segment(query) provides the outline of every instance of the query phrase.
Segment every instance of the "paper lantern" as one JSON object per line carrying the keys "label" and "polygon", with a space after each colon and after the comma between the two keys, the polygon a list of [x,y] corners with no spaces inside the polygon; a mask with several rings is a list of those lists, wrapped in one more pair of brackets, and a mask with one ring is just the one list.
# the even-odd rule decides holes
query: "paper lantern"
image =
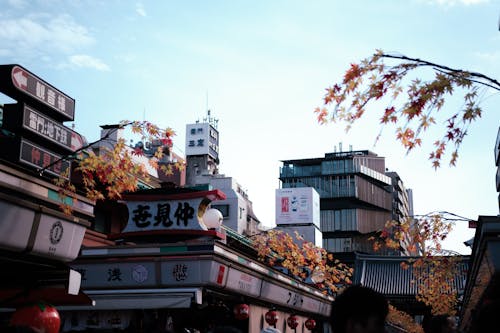
{"label": "paper lantern", "polygon": [[299,323],[298,317],[294,315],[290,315],[287,320],[287,325],[291,328],[295,330]]}
{"label": "paper lantern", "polygon": [[316,321],[314,319],[310,318],[306,320],[305,325],[308,330],[313,330],[316,326]]}
{"label": "paper lantern", "polygon": [[249,318],[249,305],[245,304],[237,304],[236,306],[235,304],[233,311],[236,319],[239,320],[245,320]]}
{"label": "paper lantern", "polygon": [[265,320],[267,324],[275,326],[277,322],[279,317],[278,316],[277,312],[274,310],[269,310],[265,315]]}
{"label": "paper lantern", "polygon": [[58,311],[50,305],[40,302],[39,303],[17,309],[12,316],[10,321],[10,325],[15,326],[27,326],[46,333],[58,333],[59,331],[61,322]]}
{"label": "paper lantern", "polygon": [[218,210],[213,208],[209,208],[211,209],[206,210],[203,216],[203,221],[205,225],[208,229],[216,229],[220,227],[223,221],[223,217],[222,213]]}

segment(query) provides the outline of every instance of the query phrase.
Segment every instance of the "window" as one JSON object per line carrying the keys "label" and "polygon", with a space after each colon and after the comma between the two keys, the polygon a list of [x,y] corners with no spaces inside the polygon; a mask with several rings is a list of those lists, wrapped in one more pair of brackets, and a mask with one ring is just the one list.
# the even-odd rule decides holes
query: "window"
{"label": "window", "polygon": [[219,210],[222,214],[223,218],[225,218],[225,219],[229,217],[229,205],[211,205],[211,209],[212,208]]}

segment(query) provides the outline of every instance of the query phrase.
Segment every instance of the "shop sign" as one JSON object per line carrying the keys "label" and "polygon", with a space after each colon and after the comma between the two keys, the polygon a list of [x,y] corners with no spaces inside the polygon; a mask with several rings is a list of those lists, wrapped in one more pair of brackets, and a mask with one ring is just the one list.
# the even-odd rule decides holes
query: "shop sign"
{"label": "shop sign", "polygon": [[328,316],[330,312],[330,306],[328,304],[296,292],[290,289],[285,288],[267,281],[263,281],[260,296],[261,299],[265,300],[289,307],[320,314]]}
{"label": "shop sign", "polygon": [[98,264],[76,265],[72,265],[72,268],[79,272],[82,277],[82,288],[108,287],[148,287],[157,285],[156,280],[156,267],[154,263],[150,262],[136,262],[134,263],[116,263]]}
{"label": "shop sign", "polygon": [[33,246],[30,252],[37,255],[53,258],[56,258],[63,261],[69,261],[73,260],[77,257],[82,243],[86,228],[84,226],[70,222],[42,213],[40,219]]}
{"label": "shop sign", "polygon": [[[115,262],[111,263],[79,264],[72,265],[72,268],[81,274],[82,285],[83,289],[96,288],[119,287],[141,288],[140,287],[164,286],[198,285],[212,283],[218,279],[218,275],[219,267],[223,267],[226,273],[228,269],[226,265],[220,265],[217,261],[207,260],[170,260],[166,261],[162,261],[159,267],[160,271],[158,272],[156,263],[152,262]],[[159,274],[159,282],[156,280]]]}
{"label": "shop sign", "polygon": [[146,231],[169,230],[206,230],[206,227],[202,226],[199,221],[198,214],[203,198],[194,198],[196,199],[155,201],[130,201],[126,202],[129,213],[129,217],[128,224],[122,233],[131,232]]}
{"label": "shop sign", "polygon": [[161,262],[161,283],[165,285],[173,285],[200,284],[207,282],[207,278],[206,273],[210,271],[211,266],[211,261],[184,260]]}
{"label": "shop sign", "polygon": [[55,111],[54,115],[59,119],[63,121],[70,121],[74,120],[75,100],[60,91],[20,66],[16,65],[0,65],[0,91],[12,98],[18,100],[22,100],[29,99],[49,108],[51,110]]}
{"label": "shop sign", "polygon": [[229,268],[228,276],[226,284],[226,288],[235,291],[239,292],[243,294],[254,296],[259,296],[262,284],[262,280],[258,278],[243,272],[234,268]]}
{"label": "shop sign", "polygon": [[44,148],[42,148],[25,140],[21,140],[19,161],[32,166],[39,170],[44,169],[45,172],[52,174],[58,177],[62,177],[69,180],[70,162],[62,159],[61,156],[55,154]]}

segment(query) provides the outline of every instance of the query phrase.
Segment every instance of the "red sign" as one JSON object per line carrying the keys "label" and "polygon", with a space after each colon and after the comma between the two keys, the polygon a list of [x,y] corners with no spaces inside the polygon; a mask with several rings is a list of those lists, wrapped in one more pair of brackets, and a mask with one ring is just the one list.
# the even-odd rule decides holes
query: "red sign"
{"label": "red sign", "polygon": [[47,172],[52,174],[56,176],[60,176],[64,175],[64,178],[69,179],[69,172],[70,164],[68,161],[62,160],[60,156],[53,153],[45,149],[24,140],[21,140],[20,155],[19,160],[40,170],[43,169]]}
{"label": "red sign", "polygon": [[288,213],[289,211],[289,198],[287,197],[282,197],[281,200],[281,212],[284,213]]}
{"label": "red sign", "polygon": [[216,284],[222,285],[224,276],[225,268],[225,266],[220,265],[219,268],[218,274],[216,282],[218,283]]}
{"label": "red sign", "polygon": [[[48,106],[50,110],[54,111],[54,115],[57,120],[70,121],[74,119],[75,104],[75,100],[60,91],[20,66],[16,65],[0,65],[0,91],[12,98],[18,100],[23,100],[27,97],[43,106]],[[10,80],[3,76],[10,75]]]}

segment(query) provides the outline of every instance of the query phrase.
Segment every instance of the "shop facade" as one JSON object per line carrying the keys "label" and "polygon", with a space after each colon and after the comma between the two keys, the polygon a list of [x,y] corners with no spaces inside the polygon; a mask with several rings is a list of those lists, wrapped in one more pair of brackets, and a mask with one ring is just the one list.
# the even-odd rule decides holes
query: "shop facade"
{"label": "shop facade", "polygon": [[245,251],[230,245],[229,237],[224,228],[209,229],[203,217],[211,202],[225,196],[218,190],[162,195],[160,189],[126,196],[124,202],[128,210],[128,220],[121,233],[108,236],[116,241],[116,245],[82,248],[80,256],[70,266],[82,275],[82,289],[96,304],[92,306],[64,306],[59,309],[63,319],[62,332],[100,331],[161,332],[182,332],[189,331],[209,332],[214,326],[229,325],[240,328],[244,332],[259,332],[263,327],[274,326],[283,332],[329,332],[328,318],[330,314],[332,298],[318,290],[259,262],[252,247]]}

